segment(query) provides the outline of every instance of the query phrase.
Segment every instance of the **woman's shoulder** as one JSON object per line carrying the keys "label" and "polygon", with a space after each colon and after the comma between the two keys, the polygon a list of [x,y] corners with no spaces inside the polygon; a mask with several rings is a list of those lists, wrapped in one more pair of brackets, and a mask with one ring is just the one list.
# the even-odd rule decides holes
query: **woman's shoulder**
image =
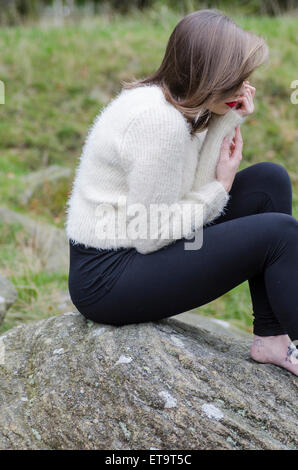
{"label": "woman's shoulder", "polygon": [[153,131],[159,133],[159,129],[161,132],[165,126],[170,126],[173,130],[181,132],[187,136],[189,132],[189,126],[186,120],[182,114],[177,108],[167,101],[160,86],[154,85],[146,85],[141,87],[125,90],[123,96],[127,98],[127,106],[130,106],[129,112],[126,117],[126,130],[135,123],[140,125],[143,123],[146,127],[151,126]]}
{"label": "woman's shoulder", "polygon": [[102,110],[104,112],[110,111],[111,112],[118,110],[117,113],[121,107],[124,116],[135,113],[149,106],[166,105],[166,101],[163,94],[162,90],[159,86],[150,84],[127,89],[123,88],[118,92]]}
{"label": "woman's shoulder", "polygon": [[105,140],[108,134],[109,139],[116,135],[124,135],[129,129],[145,127],[147,134],[150,129],[157,134],[162,134],[164,128],[169,126],[181,136],[189,134],[189,129],[185,118],[175,107],[166,100],[162,90],[158,85],[146,85],[129,89],[123,89],[104,107],[100,111],[93,122],[88,134]]}

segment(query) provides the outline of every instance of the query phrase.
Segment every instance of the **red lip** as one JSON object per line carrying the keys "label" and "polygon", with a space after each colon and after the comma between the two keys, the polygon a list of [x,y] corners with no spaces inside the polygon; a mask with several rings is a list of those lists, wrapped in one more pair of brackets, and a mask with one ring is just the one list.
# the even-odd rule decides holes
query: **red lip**
{"label": "red lip", "polygon": [[237,101],[232,101],[234,102],[228,102],[224,104],[226,104],[231,107],[234,107],[237,103]]}

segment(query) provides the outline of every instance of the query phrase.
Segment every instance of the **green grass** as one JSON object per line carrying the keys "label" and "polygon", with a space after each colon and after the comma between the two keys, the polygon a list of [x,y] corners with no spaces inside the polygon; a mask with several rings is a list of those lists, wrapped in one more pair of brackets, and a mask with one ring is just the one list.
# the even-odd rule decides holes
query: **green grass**
{"label": "green grass", "polygon": [[[125,19],[118,14],[85,20],[80,24],[68,24],[64,27],[43,27],[36,25],[0,29],[1,60],[0,65],[0,78],[6,85],[5,105],[0,105],[0,158],[1,162],[0,183],[0,199],[10,207],[56,225],[62,228],[65,220],[64,206],[72,184],[71,179],[55,185],[47,184],[34,199],[25,207],[18,202],[18,196],[24,187],[22,176],[51,164],[60,164],[75,170],[89,126],[102,107],[110,101],[121,88],[120,81],[148,75],[160,65],[169,35],[182,16],[161,5],[162,11],[153,9],[143,14],[135,12]],[[243,157],[240,169],[260,161],[273,161],[284,165],[290,174],[293,185],[293,215],[298,218],[298,190],[297,159],[298,127],[297,106],[291,103],[290,98],[292,91],[291,84],[297,77],[296,61],[298,38],[296,18],[284,16],[279,18],[256,17],[244,15],[238,9],[236,14],[226,11],[241,26],[265,37],[270,49],[270,66],[255,71],[251,83],[256,87],[255,112],[247,120],[241,131],[244,140]],[[21,230],[14,232],[2,227],[0,234],[0,269],[14,284],[31,286],[32,290],[19,288],[20,299],[9,311],[0,332],[21,322],[42,318],[51,314],[55,288],[67,289],[67,277],[64,272],[53,277],[45,275],[38,266],[32,267],[25,254],[28,249]],[[247,281],[215,301],[196,310],[203,314],[229,320],[248,331],[252,331],[251,303]]]}
{"label": "green grass", "polygon": [[34,241],[23,229],[21,225],[17,223],[9,226],[0,221],[0,268],[1,274],[5,275],[16,287],[18,294],[17,300],[9,310],[0,329],[0,334],[16,325],[51,316],[59,313],[58,305],[60,301],[58,291],[67,289],[67,274],[62,272],[50,273],[44,272]]}

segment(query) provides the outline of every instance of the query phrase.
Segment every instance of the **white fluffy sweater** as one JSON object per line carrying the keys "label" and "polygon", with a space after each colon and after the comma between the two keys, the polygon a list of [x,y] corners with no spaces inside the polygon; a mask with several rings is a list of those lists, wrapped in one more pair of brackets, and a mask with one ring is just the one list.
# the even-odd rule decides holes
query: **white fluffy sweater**
{"label": "white fluffy sweater", "polygon": [[[75,242],[100,249],[127,247],[135,247],[139,253],[145,254],[158,250],[177,239],[194,235],[193,231],[201,228],[225,212],[225,207],[230,197],[222,184],[216,180],[215,172],[223,139],[227,135],[232,138],[236,126],[246,119],[232,108],[224,115],[213,115],[206,130],[191,137],[190,132],[190,125],[182,114],[174,106],[167,102],[160,87],[156,85],[146,85],[139,88],[127,90],[123,89],[96,117],[89,131],[84,145],[66,209],[66,231],[68,238]],[[165,204],[170,206],[175,203],[176,210],[169,213],[152,231],[150,208],[152,204]],[[127,208],[136,203],[142,204],[142,208],[146,208],[148,212],[128,212]],[[187,219],[183,210],[187,204],[191,211],[191,216]],[[131,235],[136,227],[143,230],[142,235]],[[127,228],[132,219],[137,223],[130,232]]]}

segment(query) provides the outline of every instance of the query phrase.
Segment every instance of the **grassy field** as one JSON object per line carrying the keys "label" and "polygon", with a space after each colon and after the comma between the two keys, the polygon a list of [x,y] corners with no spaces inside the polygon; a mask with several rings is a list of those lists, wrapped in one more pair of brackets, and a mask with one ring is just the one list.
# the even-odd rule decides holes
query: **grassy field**
{"label": "grassy field", "polygon": [[[63,27],[33,25],[0,29],[0,45],[1,49],[0,78],[5,84],[5,104],[0,106],[0,150],[1,154],[0,191],[1,204],[62,228],[65,220],[64,206],[73,178],[53,185],[47,184],[26,206],[20,203],[18,197],[24,187],[23,176],[52,164],[59,164],[70,168],[74,173],[89,126],[102,107],[120,91],[120,80],[148,75],[159,66],[170,33],[182,16],[168,10],[153,10],[143,15],[135,13],[127,18],[105,16],[86,20],[80,24],[69,24]],[[251,82],[256,87],[255,113],[249,117],[241,130],[244,142],[243,157],[240,169],[260,161],[273,161],[286,166],[293,184],[293,215],[298,218],[298,119],[297,106],[289,100],[293,91],[290,84],[297,78],[297,19],[290,17],[268,18],[247,16],[230,14],[239,25],[265,37],[270,49],[270,65],[255,72]],[[67,289],[67,273],[45,274],[35,258],[34,247],[30,245],[19,227],[8,228],[2,223],[0,227],[0,271],[18,287],[19,299],[9,311],[0,333],[20,323],[57,314],[56,289]],[[220,298],[195,310],[206,315],[227,320],[251,332],[252,328],[252,314],[248,283],[245,282]]]}

